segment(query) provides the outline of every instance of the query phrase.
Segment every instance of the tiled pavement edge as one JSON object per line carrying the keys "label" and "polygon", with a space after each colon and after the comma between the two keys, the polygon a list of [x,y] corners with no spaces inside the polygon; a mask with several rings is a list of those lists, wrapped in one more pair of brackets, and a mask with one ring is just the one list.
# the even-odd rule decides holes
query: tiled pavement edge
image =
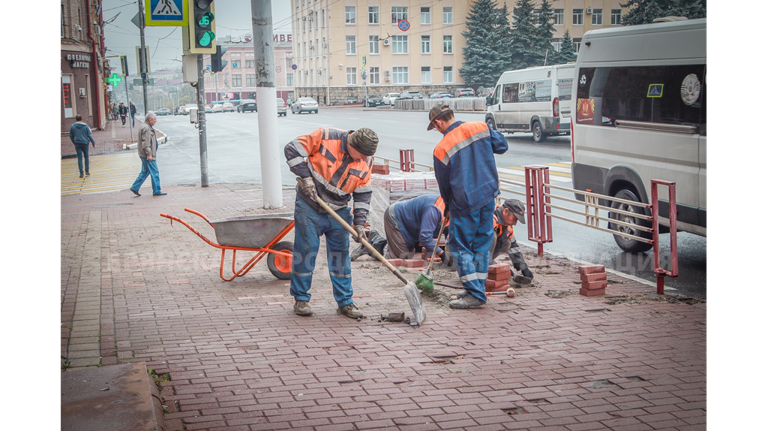
{"label": "tiled pavement edge", "polygon": [[[378,319],[378,315],[409,309],[396,278],[370,260],[352,263],[356,302],[370,318],[358,322],[336,314],[323,253],[319,256],[312,297],[313,318],[294,316],[287,282],[275,279],[261,262],[248,275],[228,283],[219,278],[220,253],[182,226],[159,216],[162,211],[183,218],[212,240],[215,234],[202,220],[182,210],[189,206],[212,219],[261,212],[260,190],[255,185],[213,185],[207,188],[188,186],[164,187],[168,197],[133,197],[129,191],[61,197],[62,355],[71,367],[145,362],[159,377],[166,430],[359,429],[407,429],[704,430],[706,422],[706,304],[658,298],[653,287],[610,274],[606,297],[585,297],[578,294],[580,282],[576,266],[567,260],[549,257],[540,258],[526,249],[526,258],[537,273],[534,286],[517,289],[516,298],[493,297],[483,310],[448,310],[445,291],[426,299],[427,321],[421,329]],[[285,189],[286,212],[292,210],[293,193]],[[96,318],[98,331],[90,331]],[[93,336],[98,335],[98,353]],[[417,271],[405,275],[415,279]]]}

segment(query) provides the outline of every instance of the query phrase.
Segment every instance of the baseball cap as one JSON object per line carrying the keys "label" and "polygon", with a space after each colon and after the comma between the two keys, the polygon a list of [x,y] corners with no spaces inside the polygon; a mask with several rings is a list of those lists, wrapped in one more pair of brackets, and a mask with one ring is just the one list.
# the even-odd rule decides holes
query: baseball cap
{"label": "baseball cap", "polygon": [[444,105],[440,106],[436,105],[429,110],[429,118],[430,122],[427,129],[429,131],[434,128],[434,120],[444,113],[451,113],[453,112],[448,105]]}
{"label": "baseball cap", "polygon": [[507,209],[515,215],[517,219],[520,223],[525,224],[525,218],[524,216],[525,212],[525,208],[524,204],[520,201],[516,199],[509,199],[504,202],[503,207]]}

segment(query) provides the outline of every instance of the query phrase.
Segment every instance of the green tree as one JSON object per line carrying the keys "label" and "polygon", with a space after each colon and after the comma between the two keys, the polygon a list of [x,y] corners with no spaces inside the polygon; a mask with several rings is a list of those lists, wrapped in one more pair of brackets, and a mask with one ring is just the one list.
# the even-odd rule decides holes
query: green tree
{"label": "green tree", "polygon": [[632,25],[652,23],[655,19],[670,16],[682,16],[690,19],[706,17],[706,0],[627,0],[625,4],[619,3],[623,7],[630,8],[627,14],[622,16],[622,25]]}
{"label": "green tree", "polygon": [[554,12],[551,3],[547,0],[543,0],[541,6],[537,22],[538,25],[535,30],[537,54],[542,61],[535,63],[540,65],[549,64],[554,64],[557,56],[552,44],[554,38],[553,36],[555,32],[553,21]]}
{"label": "green tree", "polygon": [[515,70],[543,64],[543,53],[538,52],[540,45],[537,41],[537,30],[535,24],[533,4],[531,0],[519,0],[514,11],[514,17],[513,26],[511,31],[512,39],[510,59],[510,68]]}
{"label": "green tree", "polygon": [[501,17],[497,4],[494,0],[477,0],[471,7],[466,19],[467,30],[461,33],[466,39],[466,45],[462,50],[464,61],[462,66],[458,71],[468,86],[476,88],[480,86],[490,86],[494,85],[508,60],[505,51],[500,52],[499,48],[509,46],[508,40],[509,36],[509,26],[506,16]]}
{"label": "green tree", "polygon": [[565,63],[576,61],[577,55],[572,38],[571,37],[567,29],[561,43],[561,47],[556,59],[557,63],[555,64],[567,64]]}

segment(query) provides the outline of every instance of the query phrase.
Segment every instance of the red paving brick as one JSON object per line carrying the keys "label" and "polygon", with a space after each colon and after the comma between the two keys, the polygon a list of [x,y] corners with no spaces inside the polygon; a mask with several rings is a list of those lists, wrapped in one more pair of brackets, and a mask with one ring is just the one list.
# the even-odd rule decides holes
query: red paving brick
{"label": "red paving brick", "polygon": [[[528,263],[534,269],[547,265],[530,286],[518,288],[515,298],[492,297],[482,310],[450,310],[445,303],[425,296],[427,320],[420,329],[371,317],[358,322],[336,315],[326,266],[316,273],[312,304],[315,316],[305,319],[293,314],[287,281],[276,280],[261,262],[247,275],[229,283],[218,277],[219,253],[182,226],[158,217],[160,212],[183,216],[183,207],[194,208],[212,219],[261,212],[242,199],[242,190],[253,190],[257,185],[210,185],[210,187],[168,186],[166,200],[137,199],[118,193],[62,197],[61,243],[62,261],[61,322],[71,322],[76,306],[81,260],[90,212],[101,212],[101,322],[96,328],[101,334],[102,365],[142,361],[171,380],[162,383],[165,429],[212,430],[312,429],[325,430],[393,428],[406,429],[537,429],[574,431],[600,429],[703,429],[706,425],[706,304],[693,305],[656,300],[655,287],[611,274],[610,297],[578,295],[580,276],[577,264],[524,249]],[[386,315],[393,300],[410,316],[400,283],[392,276],[391,288],[355,283],[356,301],[368,316]],[[353,281],[380,277],[384,268],[353,261]],[[67,350],[71,332],[62,327],[62,356],[76,354]],[[292,192],[284,191],[288,212],[292,207]],[[208,226],[195,225],[203,234],[213,235]],[[420,270],[405,270],[406,276],[414,280]],[[609,299],[622,296],[633,300],[610,303]],[[445,298],[454,290],[435,288]],[[317,265],[326,262],[323,251]]]}

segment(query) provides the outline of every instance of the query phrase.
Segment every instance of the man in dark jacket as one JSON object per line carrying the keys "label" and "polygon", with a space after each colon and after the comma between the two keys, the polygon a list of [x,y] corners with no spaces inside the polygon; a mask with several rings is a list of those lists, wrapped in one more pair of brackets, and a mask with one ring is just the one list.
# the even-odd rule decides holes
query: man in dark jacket
{"label": "man in dark jacket", "polygon": [[136,106],[131,102],[129,102],[130,104],[129,109],[130,107],[130,114],[132,123],[132,127],[135,127],[135,116],[137,112]]}
{"label": "man in dark jacket", "polygon": [[124,126],[125,125],[126,117],[128,110],[126,106],[121,102],[118,109],[121,118],[122,126]]}
{"label": "man in dark jacket", "polygon": [[89,126],[85,123],[81,121],[83,116],[77,114],[76,118],[76,122],[71,126],[69,134],[70,139],[75,146],[78,159],[78,165],[80,173],[80,178],[84,178],[83,163],[83,154],[85,159],[85,175],[90,175],[89,170],[89,160],[88,143],[91,142],[95,149],[95,142]]}

